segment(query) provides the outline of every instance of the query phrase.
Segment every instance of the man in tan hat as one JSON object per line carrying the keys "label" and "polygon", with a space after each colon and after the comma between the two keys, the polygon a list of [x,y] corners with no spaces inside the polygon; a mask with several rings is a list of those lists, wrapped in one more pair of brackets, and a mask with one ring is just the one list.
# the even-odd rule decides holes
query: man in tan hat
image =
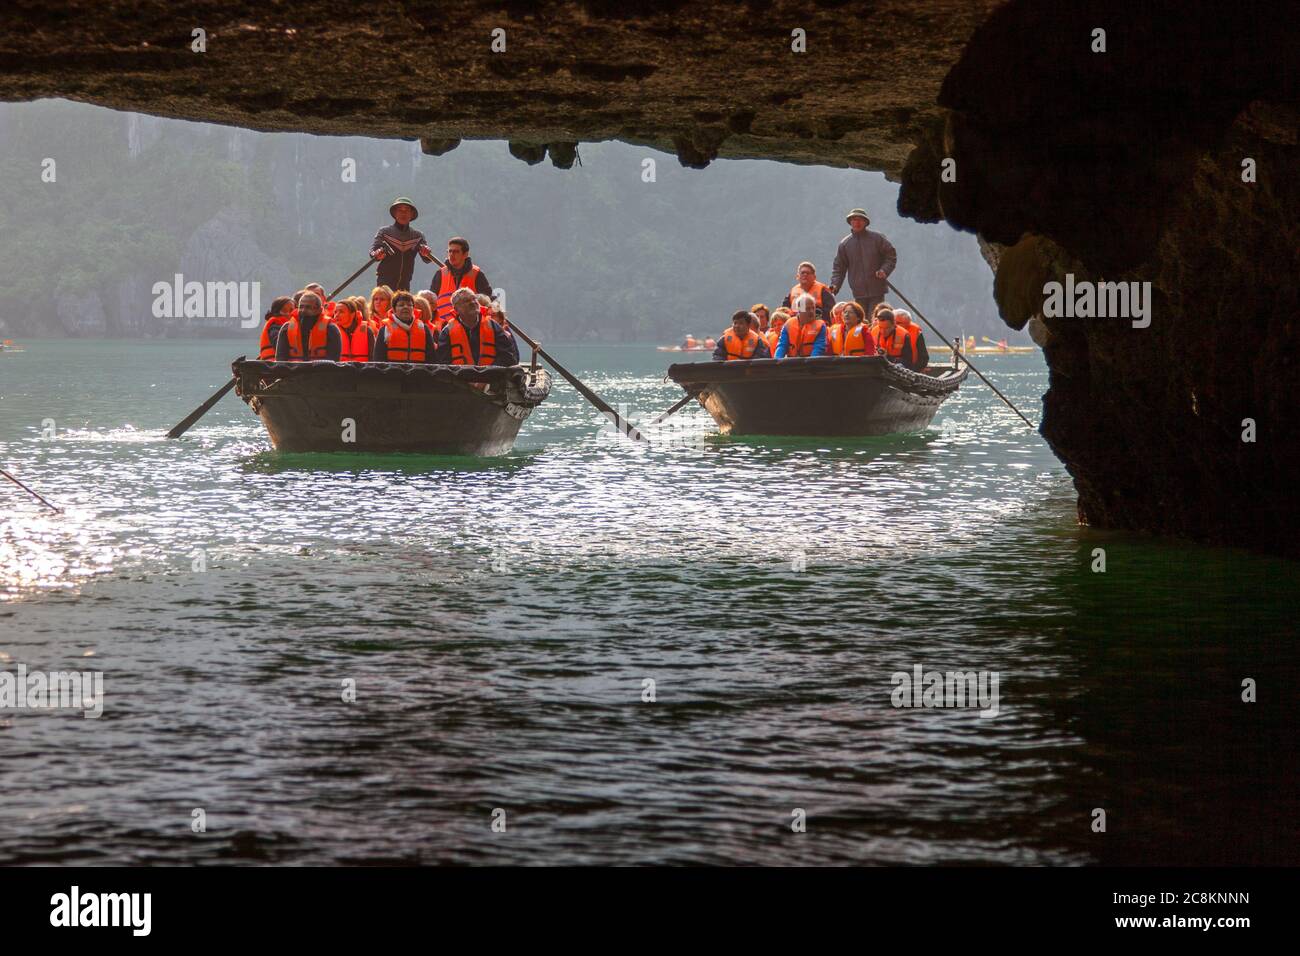
{"label": "man in tan hat", "polygon": [[854,207],[845,218],[852,231],[840,241],[834,260],[829,290],[836,295],[846,279],[858,304],[862,307],[865,315],[870,315],[875,305],[881,302],[887,290],[886,279],[895,269],[897,262],[896,250],[885,236],[867,228],[870,221],[865,211]]}
{"label": "man in tan hat", "polygon": [[389,210],[394,220],[393,224],[382,228],[377,232],[371,251],[371,257],[378,262],[376,286],[387,286],[394,291],[409,290],[414,268],[414,260],[417,252],[426,263],[432,261],[432,254],[422,233],[410,227],[410,222],[418,217],[418,210],[409,198],[400,197],[394,201]]}

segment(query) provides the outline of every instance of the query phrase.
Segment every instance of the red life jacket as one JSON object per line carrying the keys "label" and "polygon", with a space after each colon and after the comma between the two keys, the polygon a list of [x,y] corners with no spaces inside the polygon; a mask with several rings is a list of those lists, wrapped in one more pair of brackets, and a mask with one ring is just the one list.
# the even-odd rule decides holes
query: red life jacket
{"label": "red life jacket", "polygon": [[451,365],[471,365],[488,366],[494,364],[495,354],[495,333],[489,320],[481,318],[478,324],[479,346],[479,358],[477,364],[474,360],[467,331],[461,320],[457,317],[447,324],[451,351]]}
{"label": "red life jacket", "polygon": [[826,324],[822,319],[816,319],[802,327],[796,315],[788,320],[785,327],[787,340],[787,350],[786,357],[806,357],[810,356],[817,337]]}
{"label": "red life jacket", "polygon": [[328,331],[330,324],[327,318],[321,314],[314,323],[308,338],[307,353],[303,351],[301,324],[296,316],[284,325],[280,333],[280,337],[289,336],[289,361],[318,360],[327,359]]}
{"label": "red life jacket", "polygon": [[369,360],[370,352],[369,325],[358,317],[351,331],[340,325],[338,326],[342,341],[341,362],[365,362]]}
{"label": "red life jacket", "polygon": [[270,335],[271,328],[282,326],[290,321],[290,316],[278,315],[267,319],[261,331],[259,345],[259,361],[273,361],[275,357],[275,345],[271,342]]}
{"label": "red life jacket", "polygon": [[416,363],[426,361],[429,335],[426,324],[418,320],[413,320],[408,331],[395,321],[389,322],[387,326],[387,361],[392,362],[411,362]]}
{"label": "red life jacket", "polygon": [[721,341],[726,353],[726,360],[748,360],[752,359],[760,338],[759,334],[751,329],[746,338],[742,340],[735,334],[734,329],[728,329],[722,336]]}
{"label": "red life jacket", "polygon": [[835,354],[847,357],[867,355],[874,356],[876,353],[875,340],[863,322],[851,327],[844,325],[832,327],[831,332]]}
{"label": "red life jacket", "polygon": [[474,265],[462,275],[459,283],[455,283],[449,266],[444,265],[440,270],[439,275],[440,282],[435,301],[438,319],[446,324],[456,312],[451,305],[451,295],[459,288],[468,288],[472,291],[476,290],[477,278],[481,271],[478,266]]}

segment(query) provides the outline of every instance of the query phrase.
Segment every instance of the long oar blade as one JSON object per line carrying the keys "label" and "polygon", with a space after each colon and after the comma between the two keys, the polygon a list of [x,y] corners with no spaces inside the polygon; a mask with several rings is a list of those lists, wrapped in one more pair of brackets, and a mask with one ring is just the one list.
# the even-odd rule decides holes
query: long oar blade
{"label": "long oar blade", "polygon": [[236,385],[237,379],[233,378],[219,390],[177,425],[167,433],[167,437],[173,439],[179,438],[205,414],[228,392]]}
{"label": "long oar blade", "polygon": [[26,491],[46,506],[56,512],[62,513],[62,509],[54,505],[34,490],[6,470],[0,467],[0,474]]}
{"label": "long oar blade", "polygon": [[545,351],[511,319],[509,328],[531,347],[585,398],[604,415],[611,420],[620,432],[635,441],[646,441],[645,437],[633,424],[622,417],[608,404]]}

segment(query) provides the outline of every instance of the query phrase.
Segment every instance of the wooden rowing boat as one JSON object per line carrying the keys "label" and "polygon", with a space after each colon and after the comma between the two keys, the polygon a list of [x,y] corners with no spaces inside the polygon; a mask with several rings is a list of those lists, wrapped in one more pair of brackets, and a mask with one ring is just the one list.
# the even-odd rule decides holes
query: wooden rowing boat
{"label": "wooden rowing boat", "polygon": [[484,456],[501,456],[511,451],[522,422],[548,397],[552,381],[544,369],[526,366],[473,367],[397,363],[267,362],[239,359],[232,364],[238,394],[261,419],[276,450],[295,452],[406,452]]}
{"label": "wooden rowing boat", "polygon": [[841,358],[827,357],[675,364],[669,367],[668,376],[697,398],[725,435],[866,436],[918,431],[929,426],[942,402],[957,391],[968,375],[967,365],[931,367],[916,373],[879,356]]}

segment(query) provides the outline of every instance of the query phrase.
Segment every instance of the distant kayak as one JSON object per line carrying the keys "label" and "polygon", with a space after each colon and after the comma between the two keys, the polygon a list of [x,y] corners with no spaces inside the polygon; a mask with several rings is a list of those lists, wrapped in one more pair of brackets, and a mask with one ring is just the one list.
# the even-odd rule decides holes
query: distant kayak
{"label": "distant kayak", "polygon": [[708,347],[701,345],[693,347],[673,346],[658,346],[657,350],[666,352],[703,352],[712,351],[712,347]]}

